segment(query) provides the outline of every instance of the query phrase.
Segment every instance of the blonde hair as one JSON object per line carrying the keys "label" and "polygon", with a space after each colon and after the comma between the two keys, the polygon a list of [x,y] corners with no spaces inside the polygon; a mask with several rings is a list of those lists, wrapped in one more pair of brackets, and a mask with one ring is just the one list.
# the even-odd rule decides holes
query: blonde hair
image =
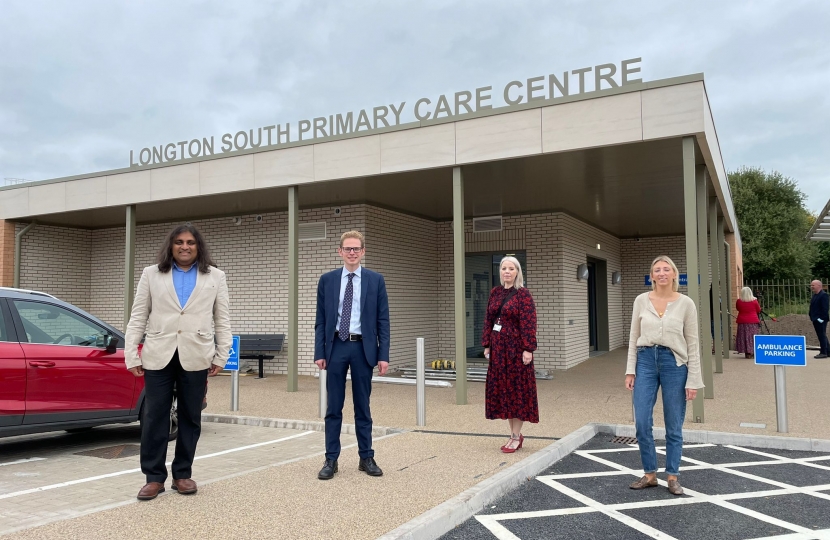
{"label": "blonde hair", "polygon": [[751,287],[742,287],[740,294],[740,300],[747,302],[750,302],[756,300],[756,298],[753,294]]}
{"label": "blonde hair", "polygon": [[514,288],[519,289],[523,287],[523,275],[521,266],[518,260],[514,257],[510,256],[506,256],[500,261],[499,268],[499,277],[501,285],[504,285],[503,277],[500,271],[502,266],[505,262],[509,262],[513,264],[517,270],[517,274],[513,286]]}
{"label": "blonde hair", "polygon": [[360,243],[361,250],[364,246],[364,238],[363,234],[358,231],[353,230],[349,231],[343,233],[340,238],[340,247],[342,248],[345,240],[350,238],[359,239]]}
{"label": "blonde hair", "polygon": [[656,288],[656,283],[653,277],[653,269],[655,265],[659,262],[664,262],[668,264],[672,269],[675,275],[672,281],[672,290],[676,293],[679,289],[679,272],[676,265],[669,257],[664,255],[660,255],[653,260],[651,264],[650,269],[651,285],[653,290],[657,289]]}

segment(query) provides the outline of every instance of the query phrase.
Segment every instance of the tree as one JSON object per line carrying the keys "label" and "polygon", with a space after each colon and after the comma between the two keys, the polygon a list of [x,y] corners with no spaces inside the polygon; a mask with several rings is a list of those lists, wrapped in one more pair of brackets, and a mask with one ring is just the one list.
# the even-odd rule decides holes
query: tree
{"label": "tree", "polygon": [[810,277],[814,259],[817,253],[817,246],[805,239],[814,219],[804,205],[805,197],[793,180],[776,171],[768,173],[759,168],[744,168],[728,174],[734,206],[743,244],[743,271],[746,279],[806,279]]}
{"label": "tree", "polygon": [[812,267],[812,278],[823,279],[830,278],[830,242],[816,242],[817,250],[817,254]]}

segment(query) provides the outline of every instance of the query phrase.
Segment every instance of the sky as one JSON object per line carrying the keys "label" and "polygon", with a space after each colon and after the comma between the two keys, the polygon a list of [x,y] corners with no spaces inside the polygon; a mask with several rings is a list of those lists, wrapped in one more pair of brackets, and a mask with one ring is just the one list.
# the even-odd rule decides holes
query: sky
{"label": "sky", "polygon": [[642,79],[647,81],[703,72],[726,170],[748,166],[776,170],[796,181],[813,213],[819,211],[830,198],[830,1],[603,1],[378,1],[278,0],[237,1],[0,0],[0,178],[47,179],[129,166],[129,150],[237,131],[405,101],[411,106],[417,99],[493,85],[494,103],[508,81],[641,57]]}

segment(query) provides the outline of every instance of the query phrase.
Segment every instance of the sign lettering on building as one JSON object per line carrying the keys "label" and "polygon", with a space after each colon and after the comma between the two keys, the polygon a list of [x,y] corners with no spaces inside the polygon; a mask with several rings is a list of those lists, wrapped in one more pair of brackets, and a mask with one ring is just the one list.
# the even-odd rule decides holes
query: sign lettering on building
{"label": "sign lettering on building", "polygon": [[[143,148],[136,154],[130,150],[130,167],[139,167],[258,148],[277,147],[288,144],[335,136],[347,135],[401,125],[402,118],[413,117],[418,121],[450,119],[454,117],[493,109],[493,86],[484,86],[471,91],[460,91],[450,95],[442,95],[432,99],[425,97],[418,99],[408,110],[406,102],[386,104],[367,109],[300,120],[295,123],[277,124],[226,133],[217,138],[213,136],[169,143]],[[631,77],[640,72],[641,57],[622,61],[618,65],[611,63],[509,82],[500,91],[506,107],[560,98],[642,82],[641,78]]]}

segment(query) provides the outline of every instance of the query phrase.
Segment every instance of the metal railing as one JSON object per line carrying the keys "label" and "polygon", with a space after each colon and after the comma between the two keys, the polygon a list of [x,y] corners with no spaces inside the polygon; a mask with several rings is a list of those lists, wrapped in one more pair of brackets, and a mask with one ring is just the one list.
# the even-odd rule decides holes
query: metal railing
{"label": "metal railing", "polygon": [[[761,305],[762,309],[772,317],[779,317],[791,314],[798,314],[803,315],[808,314],[812,293],[810,286],[811,280],[781,279],[783,280],[746,280],[744,286],[750,287]],[[821,279],[823,285],[827,288],[828,279]]]}

